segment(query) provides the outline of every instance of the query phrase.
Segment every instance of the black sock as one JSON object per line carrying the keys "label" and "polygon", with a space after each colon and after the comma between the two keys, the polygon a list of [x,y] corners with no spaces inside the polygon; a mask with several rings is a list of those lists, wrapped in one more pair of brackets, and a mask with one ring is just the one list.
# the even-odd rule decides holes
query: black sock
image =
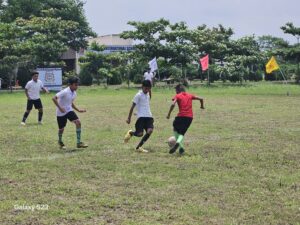
{"label": "black sock", "polygon": [[40,122],[41,121],[43,116],[43,112],[38,112],[38,121]]}
{"label": "black sock", "polygon": [[151,134],[146,133],[143,137],[140,142],[136,148],[137,149],[143,145],[149,138]]}
{"label": "black sock", "polygon": [[25,122],[29,114],[28,112],[25,112],[23,118],[22,122]]}

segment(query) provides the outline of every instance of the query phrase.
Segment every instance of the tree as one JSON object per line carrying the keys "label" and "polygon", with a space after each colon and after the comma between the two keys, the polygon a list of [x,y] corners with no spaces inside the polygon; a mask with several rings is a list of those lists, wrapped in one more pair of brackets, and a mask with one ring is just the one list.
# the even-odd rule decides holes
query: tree
{"label": "tree", "polygon": [[138,40],[140,43],[136,45],[135,44],[135,48],[141,58],[144,58],[146,61],[155,57],[162,56],[164,50],[162,42],[161,44],[160,34],[166,30],[168,25],[170,24],[169,21],[162,18],[156,21],[148,22],[149,23],[143,22],[130,21],[127,23],[135,28],[135,30],[131,31],[124,31],[121,35],[121,37],[126,39],[130,38],[134,40]]}
{"label": "tree", "polygon": [[300,27],[295,27],[292,23],[288,22],[290,23],[286,23],[286,25],[281,27],[281,28],[284,32],[285,33],[293,35],[297,39],[297,43],[292,45],[289,45],[287,48],[283,49],[281,53],[282,53],[287,60],[294,61],[297,65],[297,73],[296,82],[299,83],[300,81],[300,45],[299,41],[300,37]]}
{"label": "tree", "polygon": [[[229,76],[229,80],[234,81],[238,81],[241,83],[245,80],[249,79],[250,76],[261,72],[261,68],[266,60],[267,59],[265,55],[260,52],[259,46],[254,36],[247,36],[237,40],[231,41],[231,53],[227,56],[225,58],[226,63],[224,67],[226,72]],[[258,80],[255,77],[254,80]],[[260,75],[261,80],[261,73]]]}
{"label": "tree", "polygon": [[80,58],[80,61],[85,70],[89,72],[97,82],[98,86],[101,80],[106,80],[106,84],[121,84],[124,77],[123,76],[127,71],[128,73],[127,67],[127,63],[129,59],[129,54],[118,53],[118,52],[110,54],[105,54],[101,52],[106,48],[97,44],[94,41],[91,45],[90,51],[87,52],[85,56]]}
{"label": "tree", "polygon": [[7,0],[6,4],[2,6],[2,10],[0,12],[0,21],[4,23],[11,23],[17,20],[17,18],[21,18],[25,20],[29,20],[33,17],[43,18],[47,17],[48,18],[59,19],[62,21],[71,21],[76,23],[76,26],[70,32],[66,32],[67,38],[64,43],[67,46],[75,50],[87,47],[87,42],[86,38],[91,36],[95,36],[95,34],[89,26],[87,21],[85,17],[83,6],[84,6],[84,2],[80,0],[42,0],[44,1],[36,0]]}
{"label": "tree", "polygon": [[263,35],[265,36],[258,37],[257,41],[259,46],[260,51],[266,52],[269,56],[271,56],[275,54],[275,51],[279,49],[288,47],[288,42],[281,38],[276,37],[269,35]]}
{"label": "tree", "polygon": [[191,63],[195,58],[196,53],[196,48],[193,44],[191,40],[192,38],[192,31],[188,29],[187,25],[183,22],[179,22],[181,23],[175,23],[174,25],[170,24],[170,26],[169,24],[170,30],[162,32],[160,38],[165,41],[165,53],[167,53],[163,56],[168,60],[170,64],[174,65],[178,65],[182,68],[182,72],[185,76],[186,78],[186,72],[187,64]]}
{"label": "tree", "polygon": [[14,0],[7,0],[6,2],[0,1],[0,60],[2,69],[7,70],[12,70],[16,71],[20,64],[34,68],[38,65],[42,66],[53,64],[58,65],[62,65],[61,54],[69,48],[76,50],[87,46],[86,38],[95,35],[89,26],[84,15],[82,0],[46,0],[42,1],[36,0],[24,0],[20,1]]}

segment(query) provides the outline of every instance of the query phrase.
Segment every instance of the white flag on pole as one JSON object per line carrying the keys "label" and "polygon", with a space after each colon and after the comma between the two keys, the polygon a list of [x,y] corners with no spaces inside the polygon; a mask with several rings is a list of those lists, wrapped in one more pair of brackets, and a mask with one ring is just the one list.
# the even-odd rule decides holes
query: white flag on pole
{"label": "white flag on pole", "polygon": [[149,60],[149,64],[148,62],[150,69],[151,67],[151,72],[153,72],[159,69],[158,68],[156,57],[154,58],[150,61]]}

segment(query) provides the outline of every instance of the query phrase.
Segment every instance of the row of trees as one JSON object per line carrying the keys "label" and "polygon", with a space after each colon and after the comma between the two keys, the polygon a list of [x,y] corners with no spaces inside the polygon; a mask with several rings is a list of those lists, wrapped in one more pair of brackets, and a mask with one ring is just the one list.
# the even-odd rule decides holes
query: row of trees
{"label": "row of trees", "polygon": [[70,48],[76,50],[83,48],[87,48],[87,37],[96,35],[89,26],[86,19],[83,8],[84,4],[82,0],[21,0],[8,0],[6,1],[0,0],[0,74],[3,79],[8,80],[19,70],[19,80],[28,79],[27,75],[28,71],[39,66],[63,66],[61,59],[61,54]]}
{"label": "row of trees", "polygon": [[[155,56],[158,60],[160,78],[167,78],[171,76],[176,79],[190,78],[189,79],[199,78],[203,80],[207,78],[207,72],[203,73],[198,62],[200,57],[210,54],[210,81],[221,79],[233,81],[254,80],[260,80],[265,69],[265,64],[272,55],[276,55],[282,70],[290,77],[295,76],[298,82],[300,78],[299,71],[300,49],[299,43],[300,29],[289,23],[282,27],[283,32],[297,37],[297,44],[290,44],[282,38],[267,36],[258,37],[248,36],[236,40],[232,38],[233,32],[232,28],[226,28],[221,25],[210,28],[204,24],[192,30],[183,22],[173,24],[164,18],[149,23],[133,21],[127,23],[132,26],[132,30],[123,32],[120,36],[126,39],[130,38],[136,41],[135,51],[127,53],[101,54],[105,47],[92,44],[87,53],[81,60],[81,80],[86,84],[91,84],[94,80],[98,83],[104,79],[110,84],[120,83],[125,80],[139,82],[148,63]],[[75,50],[82,48],[88,49],[87,38],[97,36],[89,26],[85,17],[83,8],[84,2],[80,0],[5,0],[0,0],[0,77],[10,80],[6,76],[12,77],[18,71],[20,83],[24,83],[28,78],[24,75],[38,66],[64,66],[61,57],[62,53],[71,48]],[[275,79],[277,74],[276,72],[267,79]]]}
{"label": "row of trees", "polygon": [[[195,79],[193,78],[207,79],[208,73],[203,73],[199,64],[199,58],[209,53],[210,59],[209,80],[212,82],[220,79],[224,81],[241,82],[245,80],[257,81],[262,79],[265,72],[265,65],[271,56],[276,56],[282,71],[287,74],[289,79],[293,77],[299,82],[300,75],[299,70],[299,59],[300,49],[299,42],[300,28],[296,28],[292,23],[288,23],[281,28],[285,33],[290,34],[296,37],[298,41],[296,44],[290,44],[282,38],[270,36],[254,37],[256,36],[247,36],[236,40],[232,39],[233,31],[231,28],[226,28],[221,25],[217,27],[210,28],[205,25],[200,26],[195,29],[191,29],[183,22],[172,24],[167,19],[158,19],[160,20],[145,23],[134,21],[128,22],[134,29],[122,32],[121,37],[127,39],[132,39],[136,41],[135,51],[130,53],[116,53],[108,55],[101,54],[102,48],[94,43],[89,53],[81,59],[83,67],[82,77],[89,73],[89,82],[92,83],[92,77],[97,78],[97,80],[106,79],[108,83],[120,83],[125,79],[140,82],[144,71],[149,61],[155,57],[158,58],[159,72],[160,77],[165,78],[172,77],[179,80],[184,78]],[[283,79],[278,71],[270,75],[266,75],[266,80]]]}

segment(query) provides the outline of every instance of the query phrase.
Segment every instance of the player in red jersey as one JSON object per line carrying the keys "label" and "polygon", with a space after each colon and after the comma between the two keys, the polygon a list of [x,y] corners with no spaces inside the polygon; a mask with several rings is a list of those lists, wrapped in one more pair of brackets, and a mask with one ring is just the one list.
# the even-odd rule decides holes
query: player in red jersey
{"label": "player in red jersey", "polygon": [[167,117],[168,120],[177,102],[179,108],[179,112],[177,116],[175,118],[173,122],[173,125],[174,135],[176,139],[176,144],[170,149],[169,153],[172,154],[180,147],[179,149],[179,153],[182,154],[184,153],[183,142],[184,136],[191,124],[193,119],[193,115],[192,102],[194,100],[199,100],[200,102],[200,108],[204,110],[204,102],[203,98],[190,94],[185,91],[185,87],[180,84],[175,87],[176,93],[176,95],[172,98],[173,102],[171,106],[170,107]]}

